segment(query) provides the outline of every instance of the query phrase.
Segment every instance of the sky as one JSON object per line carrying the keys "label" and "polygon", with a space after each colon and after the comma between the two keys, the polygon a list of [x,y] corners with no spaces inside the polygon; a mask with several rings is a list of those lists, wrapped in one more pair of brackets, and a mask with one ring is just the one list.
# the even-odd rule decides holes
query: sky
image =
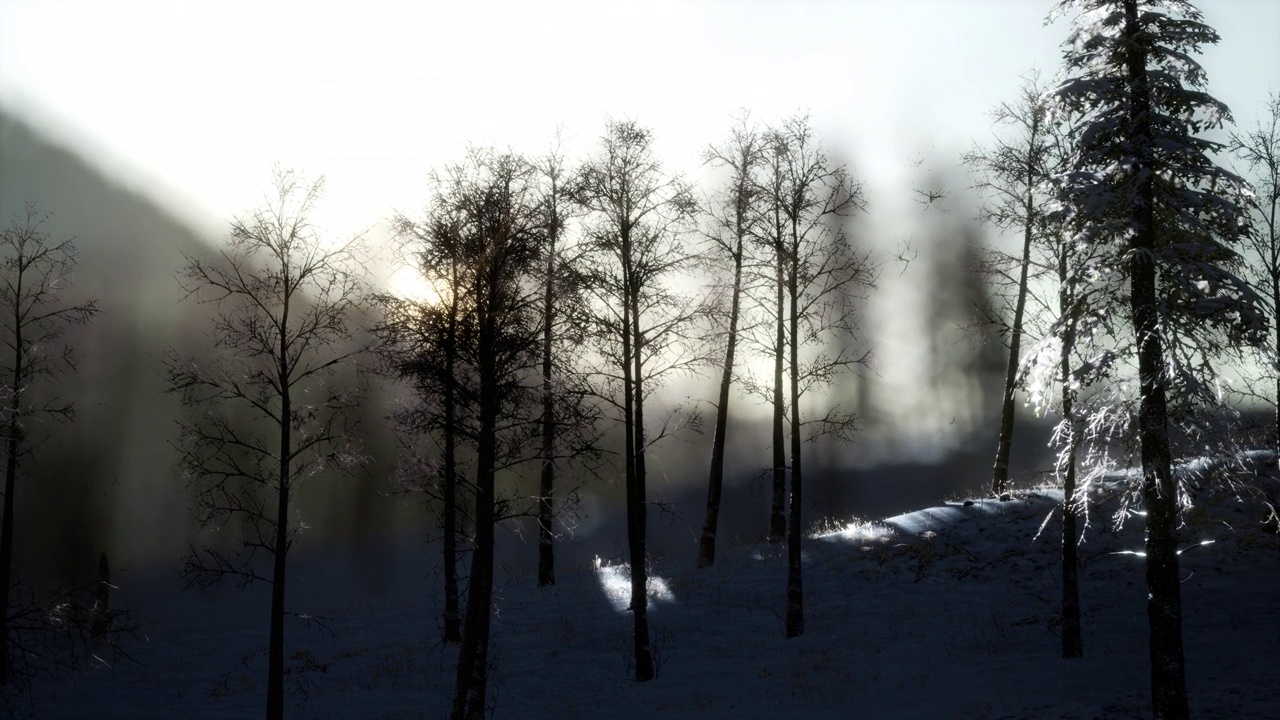
{"label": "sky", "polygon": [[[541,154],[562,126],[570,158],[591,150],[609,117],[633,119],[654,129],[658,153],[673,170],[697,175],[700,150],[721,139],[744,107],[764,123],[807,111],[830,148],[848,160],[865,186],[869,210],[863,230],[882,248],[909,239],[922,211],[912,192],[923,185],[962,189],[969,181],[958,171],[960,155],[991,135],[990,108],[1016,97],[1022,76],[1035,67],[1051,78],[1057,70],[1068,22],[1045,25],[1048,0],[756,0],[473,2],[132,1],[0,0],[0,103],[91,160],[113,179],[161,202],[213,238],[225,232],[227,218],[259,206],[275,163],[328,179],[317,220],[337,236],[370,228],[398,211],[415,213],[423,206],[429,170],[460,158],[469,142]],[[1280,3],[1267,0],[1205,0],[1198,4],[1223,41],[1202,55],[1212,90],[1247,125],[1258,116],[1268,92],[1280,92]],[[888,385],[909,388],[928,359],[912,322],[881,312],[877,354]],[[955,421],[936,398],[916,392],[920,405],[899,410],[925,436],[936,431],[914,417],[926,407],[943,429]],[[914,300],[886,292],[896,312],[911,314]],[[974,216],[973,206],[957,202],[952,219]],[[973,407],[973,398],[960,393],[954,404]]]}
{"label": "sky", "polygon": [[[673,168],[695,171],[699,149],[721,138],[741,107],[765,121],[807,109],[832,145],[848,151],[859,174],[873,185],[892,182],[930,152],[952,157],[989,133],[988,108],[1015,95],[1020,75],[1034,66],[1054,73],[1066,24],[1043,25],[1050,3],[1031,0],[859,0],[628,2],[242,2],[0,0],[0,94],[5,104],[91,156],[117,178],[206,217],[221,218],[254,206],[266,186],[272,162],[327,176],[326,210],[336,225],[357,227],[420,204],[428,168],[458,158],[468,142],[541,152],[563,124],[570,148],[590,148],[608,117],[630,117],[655,128],[661,152]],[[1279,4],[1265,0],[1207,0],[1200,5],[1224,42],[1204,55],[1212,89],[1245,120],[1253,118],[1268,89],[1280,89]]]}

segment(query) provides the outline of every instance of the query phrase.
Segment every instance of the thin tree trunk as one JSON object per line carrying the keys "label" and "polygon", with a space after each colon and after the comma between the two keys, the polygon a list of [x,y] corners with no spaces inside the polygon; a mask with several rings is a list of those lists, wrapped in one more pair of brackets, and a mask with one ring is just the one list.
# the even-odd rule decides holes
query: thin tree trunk
{"label": "thin tree trunk", "polygon": [[[554,541],[553,524],[555,520],[553,498],[555,474],[554,459],[555,424],[552,386],[552,353],[554,312],[553,279],[555,268],[556,223],[553,219],[548,248],[547,272],[544,291],[542,366],[543,388],[542,441],[542,462],[538,503],[539,543],[538,576],[538,587],[555,585],[554,564]],[[552,191],[553,197],[557,189],[553,180]]]}
{"label": "thin tree trunk", "polygon": [[100,554],[98,572],[98,581],[95,587],[95,599],[93,609],[92,637],[97,640],[104,638],[111,624],[110,597],[112,587],[110,583],[110,569],[107,556],[104,552]]}
{"label": "thin tree trunk", "polygon": [[457,496],[458,478],[456,460],[456,435],[457,421],[455,364],[457,352],[457,291],[459,280],[456,259],[451,266],[451,279],[454,296],[450,301],[448,325],[446,331],[444,406],[443,491],[442,543],[444,586],[444,642],[452,644],[460,643],[463,638],[459,597],[457,538],[458,540]]}
{"label": "thin tree trunk", "polygon": [[284,642],[283,625],[286,583],[286,564],[288,549],[288,523],[289,519],[292,415],[290,390],[291,370],[288,361],[287,325],[289,314],[289,287],[285,287],[285,301],[279,328],[280,338],[279,380],[281,405],[279,448],[279,468],[271,607],[268,660],[267,720],[282,720],[284,699],[283,681],[284,659]]}
{"label": "thin tree trunk", "polygon": [[1280,204],[1273,199],[1270,209],[1270,215],[1268,224],[1270,261],[1268,267],[1268,271],[1271,277],[1272,287],[1272,294],[1271,298],[1273,302],[1275,328],[1274,355],[1277,369],[1275,402],[1276,406],[1275,449],[1277,453],[1277,464],[1280,465],[1280,247],[1278,243],[1276,231],[1277,225],[1277,208]]}
{"label": "thin tree trunk", "polygon": [[785,634],[788,639],[804,635],[805,629],[802,575],[802,502],[803,498],[802,449],[798,376],[799,366],[798,349],[799,345],[798,330],[798,241],[794,239],[793,227],[792,258],[788,281],[791,307],[790,324],[791,459],[790,515],[788,519],[787,536],[788,573],[787,580],[787,603],[785,621]]}
{"label": "thin tree trunk", "polygon": [[[1148,515],[1145,540],[1152,697],[1155,720],[1188,720],[1189,712],[1186,690],[1179,566],[1177,552],[1177,485],[1171,473],[1171,454],[1167,423],[1167,405],[1156,284],[1153,186],[1149,172],[1139,183],[1134,211],[1135,246],[1131,256],[1131,307],[1138,346],[1138,361],[1141,391],[1138,423],[1143,471],[1143,497]],[[1150,103],[1145,51],[1141,42],[1137,0],[1124,0],[1126,42],[1131,48],[1128,59],[1128,77],[1131,96],[1130,140],[1140,148],[1149,135]],[[1151,170],[1149,158],[1141,156],[1135,172],[1142,173]]]}
{"label": "thin tree trunk", "polygon": [[[1280,466],[1280,374],[1277,374],[1276,383],[1276,421],[1274,443],[1274,448],[1277,453],[1277,462]],[[1280,272],[1272,271],[1272,292],[1273,308],[1280,309]],[[1276,310],[1274,319],[1275,325],[1275,338],[1273,348],[1274,356],[1280,364],[1280,310]],[[1273,258],[1272,268],[1280,269],[1280,260]]]}
{"label": "thin tree trunk", "polygon": [[[1013,430],[1016,417],[1015,408],[1016,384],[1020,358],[1020,345],[1022,337],[1033,231],[1033,214],[1034,200],[1032,196],[1033,178],[1032,160],[1029,155],[1027,172],[1028,194],[1024,206],[1027,218],[1025,227],[1019,279],[1019,286],[1015,307],[1001,413],[1001,419],[997,449],[993,472],[992,491],[995,496],[1004,498],[1008,485],[1009,461],[1011,451]],[[1036,130],[1033,122],[1032,139],[1034,143]]]}
{"label": "thin tree trunk", "polygon": [[650,641],[647,614],[647,518],[646,485],[643,373],[643,334],[640,327],[639,296],[638,288],[633,287],[630,295],[633,343],[632,343],[634,371],[632,380],[635,394],[634,409],[634,478],[631,499],[635,507],[635,522],[631,548],[631,602],[634,621],[634,640],[636,660],[636,678],[639,683],[654,679],[656,672]]}
{"label": "thin tree trunk", "polygon": [[1061,652],[1063,658],[1077,658],[1083,655],[1079,596],[1078,517],[1081,501],[1076,498],[1076,443],[1074,430],[1072,431],[1063,491],[1064,496],[1062,538],[1062,570],[1063,574]]}
{"label": "thin tree trunk", "polygon": [[[487,690],[488,650],[491,623],[495,537],[495,467],[497,406],[494,331],[491,325],[482,331],[479,363],[480,391],[479,413],[480,427],[477,442],[477,475],[475,495],[475,539],[469,579],[466,620],[460,652],[452,720],[484,720]],[[492,318],[483,318],[482,322],[492,324]]]}
{"label": "thin tree trunk", "polygon": [[709,477],[707,505],[696,564],[699,569],[714,565],[716,536],[723,482],[725,445],[727,432],[728,409],[732,383],[738,324],[743,256],[743,238],[742,221],[739,215],[738,226],[738,236],[734,258],[734,275],[726,350],[718,398],[716,426],[714,435]]}
{"label": "thin tree trunk", "polygon": [[[1074,408],[1075,391],[1071,386],[1071,366],[1075,340],[1075,325],[1073,320],[1067,327],[1061,348],[1060,367],[1062,388],[1063,420],[1067,428],[1068,455],[1063,488],[1063,516],[1061,556],[1062,568],[1062,611],[1061,652],[1063,658],[1075,658],[1083,655],[1078,580],[1078,514],[1083,501],[1076,498],[1077,435]],[[1060,254],[1058,267],[1059,281],[1059,316],[1066,317],[1072,312],[1071,291],[1068,285],[1066,251]]]}
{"label": "thin tree trunk", "polygon": [[770,525],[770,540],[776,542],[782,541],[786,533],[786,454],[784,430],[785,412],[783,374],[784,370],[785,334],[784,307],[784,257],[781,237],[776,237],[777,260],[776,319],[773,407],[773,477]]}
{"label": "thin tree trunk", "polygon": [[[15,513],[14,509],[18,453],[20,445],[21,426],[19,422],[20,398],[23,376],[23,356],[22,324],[15,305],[15,319],[14,362],[12,377],[9,420],[6,424],[7,438],[7,450],[3,518],[0,528],[0,687],[7,685],[11,668],[9,641],[9,609],[12,574],[13,541]],[[22,290],[20,273],[15,296],[20,298]]]}

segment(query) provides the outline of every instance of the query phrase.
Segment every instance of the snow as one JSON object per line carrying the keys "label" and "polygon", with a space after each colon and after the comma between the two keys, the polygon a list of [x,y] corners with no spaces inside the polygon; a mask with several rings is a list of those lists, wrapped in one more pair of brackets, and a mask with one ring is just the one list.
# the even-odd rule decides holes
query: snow
{"label": "snow", "polygon": [[[1085,658],[1059,659],[1059,492],[1049,488],[1020,490],[1011,501],[952,502],[881,520],[831,523],[808,539],[805,552],[806,636],[784,640],[785,558],[783,546],[764,543],[728,547],[709,570],[652,561],[650,620],[660,675],[645,685],[632,681],[626,567],[600,559],[558,570],[559,585],[538,589],[533,568],[500,568],[495,602],[493,704],[494,718],[914,718],[1091,719],[1149,717],[1145,594],[1140,518],[1117,529],[1111,525],[1127,475],[1094,485],[1080,575]],[[125,648],[137,661],[95,666],[6,699],[15,717],[82,718],[243,718],[262,714],[266,595],[228,594],[225,602],[170,590],[136,588],[158,619]],[[288,716],[298,718],[438,718],[447,716],[457,651],[439,641],[437,588],[416,570],[381,595],[311,574],[294,585],[329,622],[330,633],[293,624],[286,639],[291,667],[308,668],[289,677]],[[1280,562],[1280,537],[1262,527],[1261,502],[1204,490],[1186,519],[1182,572],[1189,689],[1196,718],[1275,718],[1280,701]],[[406,540],[425,569],[434,556]]]}
{"label": "snow", "polygon": [[[610,564],[602,560],[597,556],[594,560],[594,567],[602,590],[614,609],[620,612],[629,610],[631,586],[629,567],[624,564]],[[649,576],[646,583],[646,591],[651,609],[655,603],[673,602],[674,597],[666,580],[660,577]]]}

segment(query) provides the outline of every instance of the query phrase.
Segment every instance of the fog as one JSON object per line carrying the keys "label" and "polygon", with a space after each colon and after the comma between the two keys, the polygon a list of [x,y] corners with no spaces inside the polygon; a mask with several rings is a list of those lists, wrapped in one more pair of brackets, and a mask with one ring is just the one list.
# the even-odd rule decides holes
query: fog
{"label": "fog", "polygon": [[[136,190],[116,184],[89,162],[41,134],[27,121],[7,109],[0,117],[0,211],[7,218],[27,200],[54,214],[48,227],[56,237],[73,236],[81,252],[71,297],[97,299],[102,313],[71,336],[81,358],[78,372],[58,382],[57,392],[79,405],[75,422],[39,428],[42,440],[19,481],[16,561],[20,573],[52,582],[88,579],[102,551],[124,572],[165,573],[180,567],[180,558],[199,530],[170,444],[182,409],[164,390],[161,360],[169,347],[192,349],[204,343],[204,308],[182,298],[176,275],[185,255],[207,255],[219,239],[217,226],[184,216]],[[984,232],[955,208],[955,198],[925,207],[914,203],[899,207],[892,229],[868,216],[855,217],[848,229],[857,243],[876,248],[881,278],[862,306],[863,343],[875,352],[869,371],[843,379],[827,399],[854,404],[862,427],[852,446],[821,440],[811,446],[808,519],[883,516],[970,490],[960,478],[984,477],[994,446],[994,425],[1003,365],[1000,341],[965,329],[983,290],[957,271]],[[401,563],[420,564],[414,554],[432,533],[434,517],[428,509],[393,494],[389,477],[396,458],[387,415],[397,400],[394,386],[374,380],[362,416],[364,448],[373,461],[354,477],[317,477],[298,495],[299,516],[311,527],[299,542],[302,554],[329,553],[368,584],[388,584]],[[666,441],[653,451],[651,478],[653,549],[656,557],[691,559],[704,505],[710,436],[709,432]],[[768,416],[756,400],[734,393],[721,532],[728,538],[758,539],[767,527],[768,498],[762,470],[770,464]],[[622,483],[606,475],[584,485],[584,514],[572,521],[560,559],[569,563],[622,553]],[[1029,416],[1020,420],[1021,445],[1014,459],[1020,477],[1047,467],[1046,428]],[[506,563],[532,565],[536,545],[517,521],[501,542]],[[686,396],[708,402],[715,389],[709,376],[671,384],[656,397],[656,408]],[[509,477],[504,483],[507,494],[529,496],[535,486],[530,478]],[[383,252],[373,274],[386,279],[392,267]],[[924,171],[911,182],[942,182]],[[386,244],[374,223],[370,244]],[[962,177],[944,181],[964,191]]]}

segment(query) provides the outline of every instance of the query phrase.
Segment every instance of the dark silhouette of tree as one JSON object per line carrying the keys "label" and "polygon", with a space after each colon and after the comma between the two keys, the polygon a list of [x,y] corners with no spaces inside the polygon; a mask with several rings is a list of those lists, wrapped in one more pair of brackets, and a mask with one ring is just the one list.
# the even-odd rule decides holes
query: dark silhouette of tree
{"label": "dark silhouette of tree", "polygon": [[600,397],[617,414],[625,433],[623,455],[636,681],[652,680],[655,670],[648,625],[646,535],[647,520],[646,455],[648,448],[679,428],[675,412],[665,417],[656,432],[647,432],[645,402],[667,376],[692,370],[702,358],[690,351],[689,329],[704,309],[671,283],[694,260],[679,239],[698,211],[692,192],[682,179],[665,174],[653,151],[652,132],[632,121],[609,121],[598,152],[586,161],[575,180],[572,195],[586,213],[582,272],[585,290],[590,296],[590,340],[601,361],[594,376]]}
{"label": "dark silhouette of tree", "polygon": [[77,257],[76,247],[70,239],[55,240],[47,228],[48,216],[29,203],[0,233],[0,338],[4,351],[0,364],[4,377],[3,423],[6,458],[3,515],[0,521],[0,688],[8,683],[12,666],[10,653],[13,570],[16,489],[21,459],[30,452],[32,426],[44,419],[67,421],[74,418],[74,404],[59,398],[55,390],[43,384],[76,370],[76,355],[63,336],[68,327],[89,322],[98,312],[94,301],[71,304],[64,297]]}
{"label": "dark silhouette of tree", "polygon": [[1274,325],[1274,334],[1268,359],[1275,382],[1275,395],[1267,399],[1276,406],[1276,421],[1273,443],[1280,452],[1280,219],[1277,214],[1280,207],[1280,94],[1271,94],[1266,107],[1266,114],[1253,129],[1243,133],[1233,132],[1230,138],[1230,149],[1248,168],[1255,192],[1246,201],[1254,219],[1254,232],[1248,236],[1247,246],[1254,262],[1250,267],[1252,278],[1258,288],[1266,291]]}
{"label": "dark silhouette of tree", "polygon": [[771,310],[774,328],[773,338],[766,348],[773,360],[773,382],[771,388],[762,388],[763,393],[772,405],[772,438],[771,497],[769,523],[769,541],[780,542],[787,536],[786,506],[787,463],[786,458],[786,425],[787,411],[785,387],[787,262],[786,251],[787,220],[783,208],[783,199],[786,193],[786,171],[785,154],[778,145],[775,131],[766,134],[761,185],[761,194],[765,199],[763,241],[772,253],[773,286],[774,294]]}
{"label": "dark silhouette of tree", "polygon": [[[474,414],[466,411],[474,405],[474,383],[469,383],[472,368],[464,366],[459,345],[464,322],[470,317],[470,298],[461,292],[464,268],[458,236],[465,220],[460,207],[444,204],[430,211],[425,224],[398,214],[392,224],[408,258],[432,289],[432,297],[419,298],[380,294],[373,298],[383,317],[374,330],[379,339],[378,352],[391,374],[411,381],[418,400],[395,415],[406,457],[400,469],[411,489],[428,491],[439,500],[443,585],[443,638],[446,643],[461,643],[463,635],[458,572],[462,473],[459,464],[459,441]],[[434,433],[442,453],[438,464],[427,463],[415,455],[412,438]],[[447,181],[437,176],[432,179],[437,188],[445,188]]]}
{"label": "dark silhouette of tree", "polygon": [[[572,303],[571,284],[548,259],[553,234],[560,232],[549,220],[545,168],[519,156],[473,147],[462,161],[432,174],[432,195],[422,221],[401,216],[395,221],[407,255],[435,291],[432,297],[419,299],[380,295],[377,300],[385,315],[378,329],[381,355],[394,374],[412,381],[419,400],[396,420],[408,434],[436,433],[441,438],[443,470],[418,456],[411,458],[410,474],[438,475],[445,537],[446,640],[461,642],[452,716],[460,718],[485,717],[496,526],[505,520],[521,516],[543,517],[545,502],[537,494],[530,509],[517,508],[511,497],[498,494],[498,477],[528,462],[560,464],[572,459],[589,460],[595,452],[594,417],[583,401],[585,393],[557,377],[553,388],[545,384],[546,284],[552,283],[554,323],[565,329],[563,304]],[[467,606],[461,627],[453,631],[458,605],[456,542],[462,518],[471,518],[471,566],[467,581]],[[573,338],[569,331],[553,341],[553,370],[569,360],[562,346]],[[463,478],[463,453],[469,453],[473,482]],[[553,420],[551,444],[544,446],[548,413]],[[468,514],[459,503],[468,495],[474,500]]]}
{"label": "dark silhouette of tree", "polygon": [[[353,366],[362,349],[355,341],[351,320],[358,309],[359,286],[353,272],[359,240],[331,244],[309,223],[324,181],[307,182],[290,171],[276,170],[273,192],[263,208],[233,220],[229,238],[213,261],[189,257],[180,277],[188,296],[213,306],[212,349],[190,357],[172,351],[165,365],[169,389],[194,411],[192,419],[181,421],[177,444],[183,476],[195,496],[196,510],[203,526],[235,537],[236,547],[192,546],[183,571],[190,584],[206,585],[229,576],[243,585],[259,580],[271,586],[266,718],[283,718],[287,558],[302,524],[294,518],[293,498],[301,481],[332,468],[350,469],[363,462],[353,443],[355,392],[335,380],[340,369]],[[263,555],[272,563],[270,575],[259,574]]]}
{"label": "dark silhouette of tree", "polygon": [[1157,720],[1181,720],[1188,717],[1177,545],[1179,485],[1171,471],[1170,406],[1188,407],[1210,391],[1213,353],[1261,340],[1265,325],[1258,298],[1236,272],[1240,259],[1231,246],[1242,241],[1249,231],[1248,216],[1241,206],[1243,182],[1214,163],[1209,154],[1221,146],[1197,135],[1230,119],[1228,109],[1205,92],[1205,73],[1192,57],[1203,45],[1217,43],[1218,35],[1202,21],[1202,14],[1186,0],[1064,0],[1054,13],[1080,9],[1063,56],[1067,78],[1055,93],[1057,103],[1079,121],[1075,148],[1063,191],[1075,242],[1103,247],[1107,255],[1094,282],[1126,285],[1127,296],[1138,374],[1136,423],[1143,477],[1140,491],[1147,511],[1145,550],[1153,710]]}
{"label": "dark silhouette of tree", "polygon": [[990,147],[976,149],[966,154],[962,160],[978,175],[975,187],[985,200],[980,209],[980,218],[1002,231],[1022,231],[1021,255],[1007,264],[1002,257],[993,265],[1002,269],[1010,264],[1017,269],[1011,324],[1008,329],[1009,347],[1001,410],[1000,426],[992,482],[992,492],[998,497],[1007,498],[1008,473],[1015,419],[1015,402],[1034,233],[1048,200],[1044,194],[1047,184],[1045,160],[1049,135],[1048,102],[1037,74],[1033,74],[1025,81],[1016,104],[1002,103],[991,114],[997,126],[1012,127],[1011,137],[995,137]]}
{"label": "dark silhouette of tree", "polygon": [[432,325],[426,325],[428,340],[402,348],[401,366],[417,373],[416,366],[440,362],[440,350],[454,358],[454,365],[437,381],[456,395],[451,402],[470,408],[457,414],[451,434],[473,447],[475,478],[469,488],[474,499],[472,553],[452,713],[454,720],[479,720],[486,716],[496,525],[509,516],[509,501],[498,496],[496,477],[513,466],[539,458],[537,438],[542,434],[542,392],[534,380],[540,360],[544,292],[538,277],[545,255],[547,232],[537,167],[518,156],[473,147],[464,160],[433,176],[433,198],[424,223],[402,223],[414,242],[414,254],[427,278],[444,278],[439,308],[418,307],[416,317],[397,317],[409,330],[390,328],[391,336],[414,337],[422,318],[436,317],[434,333],[445,332],[447,348],[431,341]]}
{"label": "dark silhouette of tree", "polygon": [[718,202],[721,210],[710,210],[712,227],[708,235],[717,256],[713,263],[729,263],[731,267],[728,316],[724,333],[725,347],[716,407],[716,418],[709,472],[707,502],[696,563],[698,568],[714,565],[717,527],[723,484],[725,450],[730,394],[733,383],[744,287],[744,266],[749,239],[757,221],[755,202],[760,190],[755,173],[765,147],[761,133],[744,115],[738,120],[724,145],[708,147],[703,156],[703,163],[727,170],[726,186]]}
{"label": "dark silhouette of tree", "polygon": [[803,443],[822,435],[833,435],[837,440],[851,441],[856,428],[856,417],[833,402],[817,403],[818,412],[803,413],[801,401],[808,392],[827,388],[841,373],[866,364],[869,354],[855,354],[849,347],[837,347],[833,355],[827,342],[831,336],[854,338],[858,320],[851,310],[855,299],[874,283],[875,271],[867,253],[854,251],[844,230],[845,218],[866,208],[861,188],[844,165],[833,165],[816,137],[807,117],[791,118],[765,134],[766,154],[774,157],[764,167],[765,202],[773,208],[774,235],[788,311],[785,340],[790,419],[790,499],[787,523],[788,580],[785,631],[788,638],[805,633],[802,572]]}
{"label": "dark silhouette of tree", "polygon": [[494,530],[506,514],[508,503],[498,497],[494,479],[500,471],[541,457],[537,440],[544,428],[541,418],[544,396],[534,379],[540,367],[544,292],[538,277],[547,249],[547,227],[539,184],[539,169],[520,156],[474,149],[465,162],[448,171],[447,192],[438,193],[440,203],[461,211],[456,240],[463,270],[457,291],[470,298],[470,313],[459,348],[475,370],[476,396],[475,446],[476,450],[475,527],[467,589],[467,607],[453,703],[453,720],[484,720],[488,683],[490,622],[493,610]]}
{"label": "dark silhouette of tree", "polygon": [[583,294],[576,259],[581,249],[569,241],[565,228],[577,207],[569,193],[573,174],[567,170],[558,144],[535,164],[540,180],[540,207],[544,223],[543,272],[539,279],[542,289],[541,321],[541,421],[539,490],[537,494],[538,556],[538,586],[555,585],[554,546],[557,528],[576,507],[576,487],[557,486],[557,470],[569,462],[576,462],[579,468],[590,472],[597,454],[595,433],[598,417],[597,408],[588,401],[591,393],[578,365],[584,343]]}
{"label": "dark silhouette of tree", "polygon": [[555,334],[557,259],[558,244],[564,225],[562,186],[564,171],[563,159],[557,150],[549,154],[540,170],[548,186],[544,199],[546,231],[546,268],[543,287],[542,324],[543,331],[541,364],[542,376],[542,464],[539,481],[538,504],[539,554],[538,559],[538,586],[543,587],[555,584],[554,562],[555,420],[555,404],[553,365]]}
{"label": "dark silhouette of tree", "polygon": [[537,168],[519,156],[474,149],[464,163],[449,169],[446,189],[437,197],[447,207],[456,208],[460,221],[455,238],[462,271],[456,291],[470,298],[470,317],[459,348],[474,364],[477,389],[475,441],[476,465],[473,553],[468,584],[468,598],[452,715],[455,720],[483,720],[485,715],[494,566],[494,531],[502,513],[494,479],[503,465],[535,458],[523,450],[541,431],[539,393],[529,391],[528,375],[539,363],[540,316],[543,294],[535,279],[545,251],[546,227],[539,201]]}

